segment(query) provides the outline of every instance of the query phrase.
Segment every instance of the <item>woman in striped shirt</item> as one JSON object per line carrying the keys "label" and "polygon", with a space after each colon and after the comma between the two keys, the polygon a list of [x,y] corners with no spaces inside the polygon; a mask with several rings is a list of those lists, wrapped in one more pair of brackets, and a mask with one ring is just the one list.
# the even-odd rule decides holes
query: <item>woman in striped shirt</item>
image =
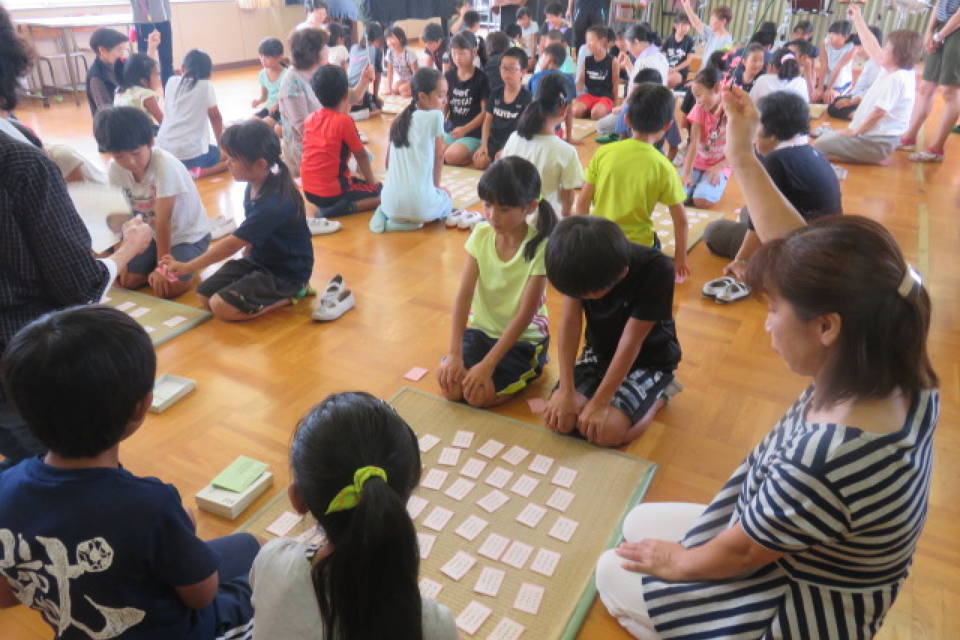
{"label": "woman in striped shirt", "polygon": [[753,154],[752,142],[759,118],[747,94],[735,87],[724,98],[729,119],[726,152],[734,167],[761,239],[765,242],[748,267],[748,280],[767,297],[767,327],[774,348],[794,372],[812,377],[812,384],[740,466],[710,505],[650,504],[637,506],[624,523],[625,543],[600,557],[595,578],[602,601],[627,630],[641,639],[668,638],[870,638],[876,633],[907,575],[926,514],[931,472],[932,439],[938,416],[938,382],[925,350],[931,302],[918,274],[907,265],[892,235],[878,223],[856,216],[827,217],[807,225],[777,189]]}

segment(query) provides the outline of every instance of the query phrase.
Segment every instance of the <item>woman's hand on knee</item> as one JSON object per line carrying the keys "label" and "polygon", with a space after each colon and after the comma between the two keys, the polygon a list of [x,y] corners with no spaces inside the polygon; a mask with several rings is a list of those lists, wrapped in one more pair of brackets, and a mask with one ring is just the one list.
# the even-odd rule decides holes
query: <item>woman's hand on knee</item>
{"label": "woman's hand on knee", "polygon": [[684,579],[681,567],[680,557],[688,550],[678,543],[654,539],[645,539],[635,543],[623,542],[615,550],[616,554],[622,559],[621,565],[625,570],[652,575],[668,581],[680,581]]}

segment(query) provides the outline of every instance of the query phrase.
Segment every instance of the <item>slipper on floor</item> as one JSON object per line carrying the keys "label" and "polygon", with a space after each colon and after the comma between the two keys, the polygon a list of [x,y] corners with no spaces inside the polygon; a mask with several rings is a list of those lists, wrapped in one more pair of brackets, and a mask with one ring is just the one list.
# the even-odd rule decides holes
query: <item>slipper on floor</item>
{"label": "slipper on floor", "polygon": [[326,235],[334,233],[342,228],[342,223],[338,221],[333,220],[323,217],[307,218],[308,228],[310,229],[311,235]]}
{"label": "slipper on floor", "polygon": [[728,276],[724,276],[709,281],[702,287],[702,296],[712,299],[716,299],[717,295],[726,289],[730,285],[737,282],[734,278]]}
{"label": "slipper on floor", "polygon": [[740,282],[735,281],[729,285],[716,295],[715,301],[720,304],[726,304],[731,303],[749,296],[751,292],[749,286]]}

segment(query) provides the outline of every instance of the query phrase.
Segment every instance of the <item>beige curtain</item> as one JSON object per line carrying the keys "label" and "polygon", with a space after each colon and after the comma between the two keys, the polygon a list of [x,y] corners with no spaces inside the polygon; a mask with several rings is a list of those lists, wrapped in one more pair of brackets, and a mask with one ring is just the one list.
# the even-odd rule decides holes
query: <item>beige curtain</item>
{"label": "beige curtain", "polygon": [[270,8],[272,4],[272,0],[237,0],[239,8],[249,10]]}

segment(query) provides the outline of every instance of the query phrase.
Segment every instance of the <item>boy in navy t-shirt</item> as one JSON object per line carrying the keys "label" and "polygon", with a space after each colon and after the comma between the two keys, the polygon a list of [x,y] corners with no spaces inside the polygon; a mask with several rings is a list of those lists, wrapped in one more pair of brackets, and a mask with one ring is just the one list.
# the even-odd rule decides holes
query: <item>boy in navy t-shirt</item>
{"label": "boy in navy t-shirt", "polygon": [[0,364],[5,393],[15,403],[34,435],[50,451],[42,457],[28,458],[0,476],[0,607],[21,603],[40,612],[59,638],[210,639],[251,625],[252,613],[247,575],[260,545],[252,535],[241,534],[206,543],[196,536],[193,518],[184,508],[176,488],[155,478],[137,477],[119,465],[119,443],[140,428],[152,400],[156,361],[152,342],[143,328],[123,312],[101,306],[85,306],[51,313],[24,327],[8,344]]}

